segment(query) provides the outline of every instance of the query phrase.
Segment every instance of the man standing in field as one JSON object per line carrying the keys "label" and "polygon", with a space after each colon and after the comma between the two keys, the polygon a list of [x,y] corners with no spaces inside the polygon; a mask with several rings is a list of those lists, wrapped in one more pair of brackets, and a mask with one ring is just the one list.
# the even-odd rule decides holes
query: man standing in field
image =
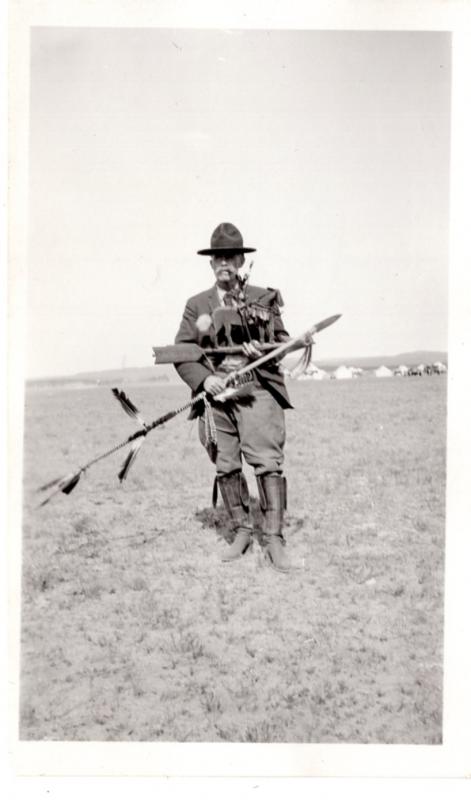
{"label": "man standing in field", "polygon": [[250,512],[248,486],[242,470],[242,456],[254,470],[257,482],[263,519],[263,549],[269,563],[277,570],[286,572],[289,568],[283,535],[283,515],[287,502],[286,479],[282,473],[285,437],[284,408],[291,408],[283,377],[276,363],[270,362],[255,370],[252,382],[240,393],[223,402],[214,399],[225,387],[229,374],[261,356],[260,343],[282,342],[289,337],[280,317],[281,296],[278,291],[249,285],[239,275],[246,253],[255,252],[254,248],[244,246],[241,232],[232,223],[221,223],[212,233],[210,247],[198,251],[198,255],[209,256],[216,284],[187,301],[175,343],[195,343],[202,347],[238,346],[239,352],[235,354],[214,354],[200,361],[175,364],[180,377],[191,387],[193,395],[205,390],[210,403],[205,408],[202,403],[195,406],[190,416],[199,418],[200,440],[207,447],[208,428],[216,431],[217,451],[210,454],[216,466],[215,490],[219,489],[234,531],[234,539],[223,557],[223,561],[232,561],[242,556],[252,544],[253,528]]}

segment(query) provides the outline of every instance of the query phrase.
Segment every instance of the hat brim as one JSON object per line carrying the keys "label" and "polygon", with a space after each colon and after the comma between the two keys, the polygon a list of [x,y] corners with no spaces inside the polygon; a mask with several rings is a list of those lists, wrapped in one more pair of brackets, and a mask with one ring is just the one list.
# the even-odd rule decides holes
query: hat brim
{"label": "hat brim", "polygon": [[240,254],[256,252],[255,248],[246,247],[236,248],[238,247],[229,248],[223,247],[225,248],[210,248],[204,249],[197,251],[197,254],[204,255],[215,255],[227,253]]}

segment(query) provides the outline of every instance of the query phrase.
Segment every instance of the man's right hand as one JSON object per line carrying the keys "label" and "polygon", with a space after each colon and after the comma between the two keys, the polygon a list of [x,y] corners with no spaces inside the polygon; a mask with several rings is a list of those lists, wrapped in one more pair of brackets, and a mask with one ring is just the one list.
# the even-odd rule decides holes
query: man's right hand
{"label": "man's right hand", "polygon": [[209,395],[214,396],[218,394],[223,391],[226,386],[226,380],[220,376],[214,375],[209,375],[205,380],[203,386],[204,389]]}

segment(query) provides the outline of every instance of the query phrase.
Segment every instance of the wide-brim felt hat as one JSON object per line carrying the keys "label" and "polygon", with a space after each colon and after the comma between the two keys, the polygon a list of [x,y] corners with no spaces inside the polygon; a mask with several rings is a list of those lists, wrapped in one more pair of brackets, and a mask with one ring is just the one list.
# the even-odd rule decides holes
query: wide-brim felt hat
{"label": "wide-brim felt hat", "polygon": [[223,254],[229,252],[238,254],[255,252],[255,248],[244,246],[242,235],[236,226],[230,223],[224,222],[216,227],[212,234],[209,248],[198,250],[197,253],[201,255],[212,255]]}

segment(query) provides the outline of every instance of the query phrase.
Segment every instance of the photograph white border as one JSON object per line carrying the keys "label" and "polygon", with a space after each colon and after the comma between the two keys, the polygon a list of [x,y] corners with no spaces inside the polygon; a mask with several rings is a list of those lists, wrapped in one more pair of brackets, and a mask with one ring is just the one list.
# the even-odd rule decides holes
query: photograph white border
{"label": "photograph white border", "polygon": [[[469,210],[470,164],[471,4],[456,2],[388,2],[267,2],[247,3],[187,2],[140,0],[43,0],[36,1],[18,0],[10,3],[9,24],[9,297],[8,418],[10,437],[8,457],[9,667],[9,748],[14,774],[26,776],[125,776],[273,776],[461,777],[470,773],[469,725],[471,717],[469,678],[471,670],[469,611],[471,604],[469,573],[471,565],[469,536],[471,516],[469,483],[471,446],[468,420],[471,391],[469,372],[469,325],[470,315],[469,270],[470,259]],[[18,741],[18,724],[22,454],[26,319],[29,52],[30,30],[33,26],[102,27],[227,28],[347,30],[419,30],[452,32],[452,130],[450,252],[447,507],[445,620],[445,667],[443,744],[430,746],[382,745],[151,743],[67,743]]]}

